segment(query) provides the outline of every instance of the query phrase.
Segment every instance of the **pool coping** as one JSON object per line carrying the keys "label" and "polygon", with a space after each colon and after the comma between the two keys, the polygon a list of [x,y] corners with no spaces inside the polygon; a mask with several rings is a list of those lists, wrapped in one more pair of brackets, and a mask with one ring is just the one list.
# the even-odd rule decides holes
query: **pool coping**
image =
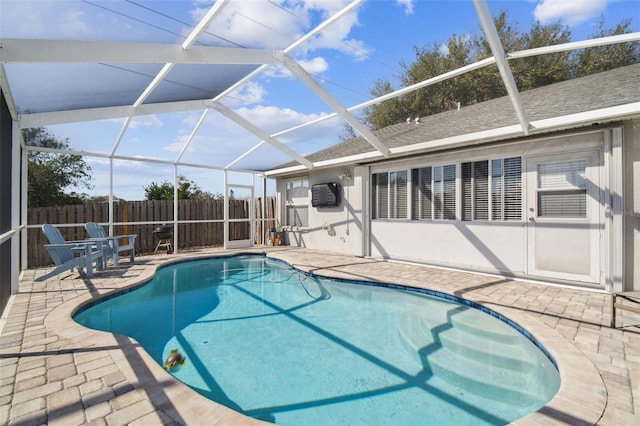
{"label": "pool coping", "polygon": [[[245,254],[263,254],[270,258],[281,260],[301,271],[321,277],[354,280],[347,274],[334,270],[324,270],[288,261],[286,251],[267,252],[261,251],[235,251],[220,253],[192,254],[187,256],[174,257],[146,267],[140,275],[118,283],[117,287],[104,291],[98,295],[89,293],[80,295],[62,303],[46,315],[44,322],[47,329],[57,330],[60,337],[67,340],[66,345],[75,348],[83,347],[87,350],[107,350],[120,371],[132,385],[142,387],[152,403],[168,417],[185,424],[197,424],[205,418],[216,424],[260,425],[271,424],[244,415],[204,397],[175,378],[151,358],[133,338],[89,329],[75,322],[72,318],[73,314],[86,305],[148,282],[158,269],[172,264],[201,259],[235,256]],[[558,332],[535,317],[520,309],[495,303],[489,299],[474,294],[465,296],[464,299],[489,309],[515,322],[532,335],[543,346],[556,362],[561,380],[560,387],[554,398],[538,410],[512,423],[516,425],[534,425],[554,423],[561,421],[572,424],[596,424],[601,417],[607,404],[607,391],[601,376],[592,361]],[[436,290],[428,286],[396,284],[417,289]],[[439,288],[440,293],[448,293]]]}

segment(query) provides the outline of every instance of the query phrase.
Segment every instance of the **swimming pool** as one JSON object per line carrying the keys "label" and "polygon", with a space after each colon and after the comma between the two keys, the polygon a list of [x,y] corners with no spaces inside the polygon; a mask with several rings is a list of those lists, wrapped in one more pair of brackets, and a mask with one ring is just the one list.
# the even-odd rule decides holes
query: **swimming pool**
{"label": "swimming pool", "polygon": [[286,264],[257,256],[239,256],[183,262],[158,270],[153,280],[144,286],[96,304],[77,313],[75,320],[91,328],[125,334],[135,338],[160,365],[172,349],[178,348],[187,358],[186,364],[171,371],[173,375],[207,397],[253,417],[283,424],[506,424],[536,410],[553,397],[559,386],[559,374],[550,359],[516,329],[472,307],[415,291],[322,279],[295,271]]}

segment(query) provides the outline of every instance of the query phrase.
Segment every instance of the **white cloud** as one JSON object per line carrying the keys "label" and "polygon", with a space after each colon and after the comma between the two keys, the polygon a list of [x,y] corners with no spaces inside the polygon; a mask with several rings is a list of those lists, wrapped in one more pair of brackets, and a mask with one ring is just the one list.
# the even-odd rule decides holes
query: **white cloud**
{"label": "white cloud", "polygon": [[414,13],[414,1],[412,0],[396,0],[397,4],[399,5],[405,9],[405,15],[408,16]]}
{"label": "white cloud", "polygon": [[74,10],[68,10],[63,13],[62,17],[62,21],[60,22],[60,26],[62,33],[66,36],[72,37],[79,34],[90,34],[91,32],[90,27],[85,23],[86,14],[80,11]]}
{"label": "white cloud", "polygon": [[30,38],[41,37],[45,38],[63,35],[72,38],[79,35],[92,33],[91,27],[86,23],[87,18],[85,13],[74,8],[67,2],[7,1],[3,0],[1,5],[0,22],[3,34],[18,38],[23,37]]}
{"label": "white cloud", "polygon": [[[317,56],[309,59],[301,58],[296,59],[299,64],[309,73],[313,75],[318,75],[324,73],[329,69],[329,65],[325,58],[320,56]],[[279,79],[295,79],[294,75],[285,66],[275,64],[270,66],[261,73],[261,78],[270,79],[270,78]],[[261,95],[266,95],[266,90],[261,86],[262,90]],[[245,96],[240,98],[249,102],[250,99]],[[234,93],[230,94],[231,97],[239,97]],[[252,102],[257,104],[257,101]],[[255,92],[256,88],[253,89]]]}
{"label": "white cloud", "polygon": [[368,58],[373,51],[364,41],[348,37],[354,27],[359,25],[358,15],[357,10],[352,10],[333,23],[318,35],[303,46],[304,52],[309,52],[315,49],[333,49],[352,57],[357,60],[363,60]]}
{"label": "white cloud", "polygon": [[300,60],[299,63],[308,73],[313,74],[320,74],[328,70],[329,66],[326,60],[322,57],[315,57],[308,60]]}
{"label": "white cloud", "polygon": [[247,104],[253,104],[263,102],[266,95],[266,91],[264,87],[259,83],[255,81],[249,81],[244,84],[240,87],[230,93],[225,99],[235,100]]}
{"label": "white cloud", "polygon": [[155,128],[159,128],[163,127],[163,122],[155,115],[150,115],[146,116],[139,116],[132,118],[129,124],[129,128],[133,129],[145,127]]}
{"label": "white cloud", "polygon": [[261,105],[250,108],[244,107],[235,111],[258,127],[268,132],[273,133],[277,131],[295,126],[315,119],[325,114],[306,114],[287,108],[282,108],[274,106],[264,106]]}
{"label": "white cloud", "polygon": [[575,26],[596,17],[605,11],[609,0],[544,0],[535,7],[533,14],[535,18],[544,24],[554,22],[560,20],[571,26]]}
{"label": "white cloud", "polygon": [[[269,2],[246,1],[228,3],[206,31],[210,34],[204,33],[200,40],[206,43],[225,46],[233,46],[223,40],[230,40],[241,47],[262,48],[274,48],[281,49],[291,44],[300,33],[298,18],[286,12]],[[207,13],[209,6],[193,10],[191,14],[194,22],[198,22]]]}
{"label": "white cloud", "polygon": [[[275,2],[243,1],[229,3],[215,19],[207,31],[202,37],[202,41],[217,45],[230,46],[223,40],[231,40],[242,47],[284,49],[290,45],[325,19],[349,4],[351,0],[298,0],[289,2],[286,6],[278,7]],[[317,49],[334,49],[360,60],[370,53],[370,48],[361,40],[349,38],[352,28],[358,24],[358,9],[356,8],[326,28],[313,39],[297,50],[305,55]],[[208,9],[208,5],[192,11],[191,15],[194,23],[199,21],[206,13]],[[412,2],[408,0],[400,0],[405,8],[409,8]]]}

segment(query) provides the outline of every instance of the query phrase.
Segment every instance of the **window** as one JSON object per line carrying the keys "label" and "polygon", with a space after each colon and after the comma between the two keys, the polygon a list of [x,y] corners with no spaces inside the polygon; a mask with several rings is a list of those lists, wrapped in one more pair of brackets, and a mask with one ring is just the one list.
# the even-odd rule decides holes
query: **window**
{"label": "window", "polygon": [[407,219],[408,200],[407,183],[407,170],[378,173],[372,174],[372,215],[373,219]]}
{"label": "window", "polygon": [[[522,220],[522,157],[509,158],[461,163],[460,182],[460,195],[457,194],[457,173],[456,164],[429,166],[403,171],[377,173],[372,175],[373,192],[372,197],[373,219],[407,218],[410,197],[410,220],[457,220],[457,200],[459,196],[461,220],[467,221],[512,220]],[[410,187],[406,180],[410,176]]]}
{"label": "window", "polygon": [[455,165],[447,165],[433,167],[434,207],[433,219],[440,219],[455,220],[456,216],[456,169]]}
{"label": "window", "polygon": [[494,160],[494,162],[501,163],[502,171],[501,179],[497,175],[493,181],[498,186],[502,187],[501,196],[496,196],[493,205],[492,218],[495,220],[522,220],[522,162],[521,157],[513,157],[502,160]]}
{"label": "window", "polygon": [[587,218],[586,205],[587,192],[586,171],[586,160],[581,160],[567,162],[538,164],[538,176],[538,217],[560,217]]}
{"label": "window", "polygon": [[412,176],[412,220],[427,220],[432,219],[433,216],[432,167],[425,167],[423,168],[411,170]]}
{"label": "window", "polygon": [[289,226],[304,227],[308,227],[309,193],[309,181],[305,178],[286,182],[285,197],[286,201],[285,212],[285,225]]}
{"label": "window", "polygon": [[466,221],[479,220],[521,220],[522,212],[522,195],[521,158],[516,156],[511,158],[462,163],[461,167],[462,213],[462,220]]}
{"label": "window", "polygon": [[456,165],[445,165],[419,168],[411,170],[412,182],[412,219],[417,220],[442,219],[451,220],[455,220],[456,216]]}

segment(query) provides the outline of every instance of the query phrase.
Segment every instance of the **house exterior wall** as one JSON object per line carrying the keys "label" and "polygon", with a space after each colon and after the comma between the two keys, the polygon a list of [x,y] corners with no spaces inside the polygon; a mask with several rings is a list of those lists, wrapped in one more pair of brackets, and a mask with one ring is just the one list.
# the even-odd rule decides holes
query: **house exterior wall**
{"label": "house exterior wall", "polygon": [[[545,279],[554,278],[552,274],[538,274],[531,270],[531,260],[542,256],[533,252],[535,244],[535,235],[527,231],[533,225],[529,220],[531,214],[527,209],[532,202],[529,198],[528,190],[536,176],[527,170],[527,162],[542,156],[569,159],[584,152],[597,152],[598,159],[593,174],[598,179],[602,179],[604,131],[593,131],[572,135],[558,136],[519,142],[487,148],[475,148],[445,154],[421,157],[371,166],[371,173],[399,168],[410,169],[424,165],[457,164],[457,186],[456,200],[460,201],[460,163],[516,156],[522,156],[522,210],[521,221],[461,221],[460,203],[457,202],[457,220],[432,220],[424,221],[404,219],[380,219],[371,221],[371,256],[376,257],[421,262],[430,264],[517,276],[533,277]],[[555,276],[569,281],[576,279],[572,274],[563,271]],[[546,238],[557,233],[553,228],[545,228],[540,232],[546,232]],[[604,213],[598,213],[598,222],[601,226]],[[591,284],[604,286],[604,281]]]}
{"label": "house exterior wall", "polygon": [[[423,155],[401,160],[392,160],[361,166],[312,171],[305,175],[309,180],[309,187],[316,183],[339,181],[342,185],[342,203],[336,208],[313,208],[309,200],[309,226],[305,229],[289,231],[289,243],[297,246],[340,253],[408,261],[536,279],[571,282],[609,290],[632,289],[640,279],[640,152],[640,126],[636,120],[617,127],[588,128],[567,133],[430,155]],[[426,165],[457,164],[456,192],[456,220],[418,220],[404,219],[372,219],[371,180],[373,174],[395,170],[411,170]],[[460,203],[461,163],[496,159],[518,156],[522,157],[522,199],[520,220],[462,221]],[[536,179],[535,171],[528,164],[537,164],[538,159],[565,161],[589,155],[593,160],[586,173],[591,188],[589,198],[597,201],[589,214],[590,223],[564,225],[561,219],[544,228],[537,224],[543,232],[531,233],[537,221],[532,211],[537,199],[531,197]],[[551,240],[551,250],[556,241],[564,247],[556,249],[561,262],[554,261],[554,254],[534,252],[540,235]],[[591,270],[581,273],[592,278],[583,279],[572,270],[571,259],[591,259]],[[624,188],[625,214],[617,213],[612,207],[619,188]],[[556,272],[539,272],[531,264],[544,258],[546,263],[561,267]],[[622,135],[623,154],[615,158],[616,135]],[[340,180],[337,176],[346,171],[352,177],[348,180]],[[591,246],[578,256],[572,250],[581,250],[585,244]],[[285,179],[279,181],[278,190],[283,192]],[[565,233],[566,237],[556,237],[554,229]],[[622,227],[615,224],[623,222],[624,236],[620,235]],[[610,184],[615,180],[622,181],[621,185]],[[627,174],[622,176],[621,165]]]}
{"label": "house exterior wall", "polygon": [[624,290],[631,291],[640,291],[640,118],[626,123],[623,129],[624,137],[623,151],[624,183],[624,237],[624,267],[625,275]]}
{"label": "house exterior wall", "polygon": [[[362,213],[361,192],[356,193],[354,189],[355,183],[353,167],[340,167],[342,168],[326,169],[311,173],[298,175],[278,181],[277,190],[282,200],[286,199],[286,182],[303,178],[308,178],[309,189],[315,184],[331,182],[338,182],[341,187],[341,203],[336,207],[312,207],[309,193],[308,212],[308,227],[291,227],[286,225],[286,202],[280,203],[282,207],[279,221],[287,234],[287,243],[291,245],[330,251],[343,254],[354,254],[354,247],[362,241],[362,222],[356,219],[356,215]],[[341,177],[344,173],[348,174],[349,178]]]}
{"label": "house exterior wall", "polygon": [[524,225],[520,223],[467,223],[456,221],[452,223],[436,222],[421,222],[405,221],[401,222],[375,221],[372,224],[372,242],[371,253],[372,257],[388,258],[442,265],[459,268],[472,268],[485,271],[497,271],[511,275],[524,273]]}

